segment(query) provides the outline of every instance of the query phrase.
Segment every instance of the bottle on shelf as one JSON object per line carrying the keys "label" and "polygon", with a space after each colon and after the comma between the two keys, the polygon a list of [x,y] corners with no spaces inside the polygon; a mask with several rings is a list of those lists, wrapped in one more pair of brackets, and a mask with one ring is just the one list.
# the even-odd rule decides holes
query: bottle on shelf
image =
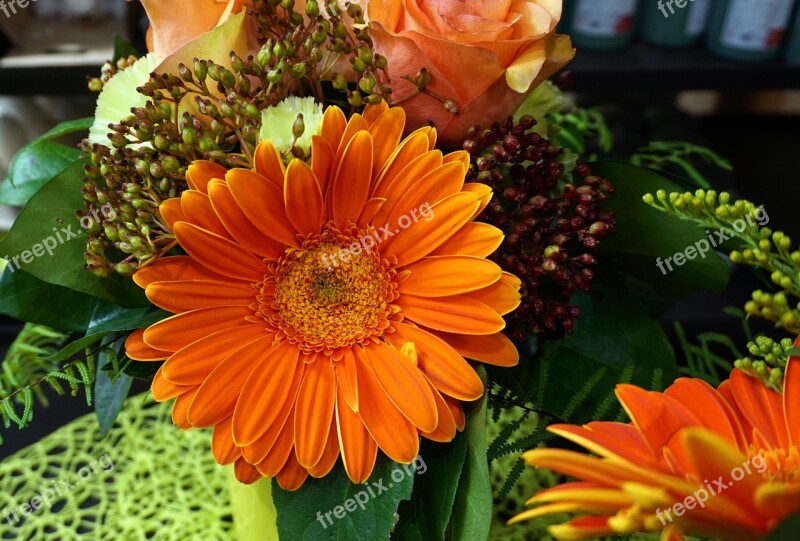
{"label": "bottle on shelf", "polygon": [[788,64],[800,66],[800,4],[798,4],[791,31],[790,32],[786,47],[785,55],[785,59]]}
{"label": "bottle on shelf", "polygon": [[678,0],[674,1],[660,0],[642,0],[639,15],[641,21],[638,30],[639,38],[648,43],[666,47],[686,47],[698,43],[707,29],[712,6],[712,0]]}
{"label": "bottle on shelf", "polygon": [[776,59],[780,54],[793,10],[794,0],[718,0],[714,8],[706,41],[708,48],[714,53],[722,57],[736,60],[757,61]]}
{"label": "bottle on shelf", "polygon": [[568,26],[570,34],[576,47],[604,51],[615,51],[623,49],[630,45],[634,36],[636,14],[639,0],[565,0],[566,12],[569,16]]}

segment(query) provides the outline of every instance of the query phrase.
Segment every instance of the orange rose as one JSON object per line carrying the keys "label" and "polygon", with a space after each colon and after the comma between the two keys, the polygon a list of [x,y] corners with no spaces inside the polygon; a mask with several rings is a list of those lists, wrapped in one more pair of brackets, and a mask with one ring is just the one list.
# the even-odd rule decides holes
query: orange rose
{"label": "orange rose", "polygon": [[201,35],[224,23],[232,15],[241,12],[245,5],[251,4],[251,0],[141,0],[150,21],[151,26],[148,35],[148,48],[162,58],[166,58],[184,45],[194,40]]}
{"label": "orange rose", "polygon": [[573,58],[574,50],[568,37],[553,34],[563,9],[561,0],[379,0],[370,0],[367,9],[376,50],[387,58],[389,75],[392,80],[394,101],[415,93],[415,87],[403,78],[408,75],[413,78],[422,67],[428,68],[432,78],[428,90],[440,97],[454,100],[460,113],[456,117],[444,109],[442,102],[424,93],[402,103],[408,118],[407,127],[414,129],[431,122],[437,127],[440,142],[451,146],[460,144],[470,126],[477,124],[487,126],[514,113],[533,88],[549,77]]}

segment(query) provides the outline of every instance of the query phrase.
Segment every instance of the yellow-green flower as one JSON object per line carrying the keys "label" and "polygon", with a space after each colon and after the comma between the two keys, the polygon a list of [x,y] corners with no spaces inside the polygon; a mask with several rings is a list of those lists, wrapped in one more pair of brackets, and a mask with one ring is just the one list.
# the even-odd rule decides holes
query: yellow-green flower
{"label": "yellow-green flower", "polygon": [[302,134],[293,145],[303,150],[307,155],[310,151],[312,136],[321,134],[323,115],[322,106],[311,97],[301,98],[292,96],[285,99],[277,105],[266,109],[262,113],[262,125],[260,133],[260,140],[270,140],[279,153],[285,156],[290,150],[295,139],[295,128],[298,121],[298,116],[302,114],[302,123],[304,127]]}

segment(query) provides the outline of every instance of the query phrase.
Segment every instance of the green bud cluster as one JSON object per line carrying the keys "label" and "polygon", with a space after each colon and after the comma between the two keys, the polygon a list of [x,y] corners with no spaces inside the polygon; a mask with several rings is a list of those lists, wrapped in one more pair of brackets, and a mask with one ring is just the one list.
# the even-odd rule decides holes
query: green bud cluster
{"label": "green bud cluster", "polygon": [[765,336],[759,336],[747,345],[749,356],[736,360],[734,364],[736,368],[744,371],[751,375],[760,379],[769,387],[781,393],[783,389],[783,380],[788,359],[793,346],[792,339],[787,338],[777,341]]}
{"label": "green bud cluster", "polygon": [[137,57],[133,56],[119,58],[116,62],[108,61],[101,67],[101,75],[98,77],[91,77],[88,81],[88,87],[90,91],[98,93],[102,91],[105,85],[115,75],[131,66],[137,61]]}

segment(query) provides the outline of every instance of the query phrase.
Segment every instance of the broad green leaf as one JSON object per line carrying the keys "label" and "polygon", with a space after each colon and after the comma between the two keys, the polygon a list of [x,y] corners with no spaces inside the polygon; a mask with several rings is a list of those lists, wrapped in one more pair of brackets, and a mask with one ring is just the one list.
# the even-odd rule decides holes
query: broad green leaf
{"label": "broad green leaf", "polygon": [[47,283],[21,270],[11,270],[8,265],[0,274],[0,313],[21,321],[35,323],[51,327],[63,332],[84,332],[88,327],[93,313],[98,309],[98,305],[109,305],[106,301],[59,286]]}
{"label": "broad green leaf", "polygon": [[797,541],[800,537],[800,513],[795,513],[779,524],[770,534],[766,539],[766,541]]}
{"label": "broad green leaf", "polygon": [[[717,253],[710,251],[703,257],[688,259],[680,266],[671,262],[672,271],[665,265],[665,260],[707,239],[704,229],[651,208],[642,201],[642,195],[662,189],[668,191],[682,191],[682,187],[654,172],[625,162],[606,161],[592,165],[592,173],[609,179],[615,187],[615,193],[605,205],[605,209],[615,211],[617,219],[617,232],[601,242],[601,262],[647,283],[662,296],[674,299],[682,297],[701,289],[720,293],[727,286],[729,275],[729,266]],[[657,265],[660,260],[662,271]]]}
{"label": "broad green leaf", "polygon": [[20,214],[8,234],[0,243],[0,257],[5,257],[16,270],[22,270],[46,282],[105,299],[124,306],[144,306],[148,304],[141,288],[135,285],[131,279],[116,275],[102,279],[84,270],[84,252],[86,248],[87,235],[76,215],[76,210],[82,208],[83,166],[82,160],[73,164],[37,192]]}
{"label": "broad green leaf", "polygon": [[88,130],[92,122],[92,118],[86,118],[60,124],[48,132],[22,148],[15,156],[10,166],[8,177],[0,186],[0,203],[20,206],[25,205],[34,194],[52,179],[77,162],[83,157],[84,153],[77,149],[55,142],[58,138],[71,133]]}
{"label": "broad green leaf", "polygon": [[66,360],[109,335],[117,332],[128,331],[149,326],[171,315],[161,310],[150,307],[130,309],[104,303],[99,305],[93,314],[87,329],[86,336],[67,345],[46,360],[57,362]]}
{"label": "broad green leaf", "polygon": [[[465,404],[467,419],[465,433],[467,446],[464,466],[456,496],[451,519],[452,539],[459,540],[484,540],[488,538],[493,514],[493,501],[487,454],[486,428],[487,406],[485,394],[479,401]],[[479,367],[478,371],[485,384],[486,376],[484,368]]]}
{"label": "broad green leaf", "polygon": [[444,541],[446,529],[450,519],[465,460],[467,447],[467,436],[460,432],[452,442],[446,444],[423,440],[420,455],[427,469],[422,476],[422,470],[415,482],[411,500],[402,502],[399,509],[400,521],[392,537],[392,541],[415,541],[422,539],[429,541]]}
{"label": "broad green leaf", "polygon": [[115,34],[113,40],[114,49],[113,58],[113,62],[115,62],[121,58],[125,58],[132,56],[139,58],[141,55],[133,45],[120,35]]}
{"label": "broad green leaf", "polygon": [[[117,418],[129,393],[134,378],[126,374],[120,374],[115,381],[111,380],[108,373],[104,368],[108,361],[109,354],[106,349],[100,351],[97,366],[97,373],[94,390],[95,396],[95,412],[99,426],[99,434],[101,438],[105,437]],[[122,349],[124,344],[120,343],[112,346],[117,355]]]}
{"label": "broad green leaf", "polygon": [[320,479],[309,478],[301,488],[292,492],[284,491],[273,481],[273,497],[278,514],[278,528],[281,541],[322,541],[329,540],[344,541],[371,541],[388,539],[395,522],[395,514],[401,501],[410,497],[416,469],[413,465],[403,465],[395,463],[381,455],[378,459],[373,473],[364,485],[351,484],[340,462],[327,476]]}

